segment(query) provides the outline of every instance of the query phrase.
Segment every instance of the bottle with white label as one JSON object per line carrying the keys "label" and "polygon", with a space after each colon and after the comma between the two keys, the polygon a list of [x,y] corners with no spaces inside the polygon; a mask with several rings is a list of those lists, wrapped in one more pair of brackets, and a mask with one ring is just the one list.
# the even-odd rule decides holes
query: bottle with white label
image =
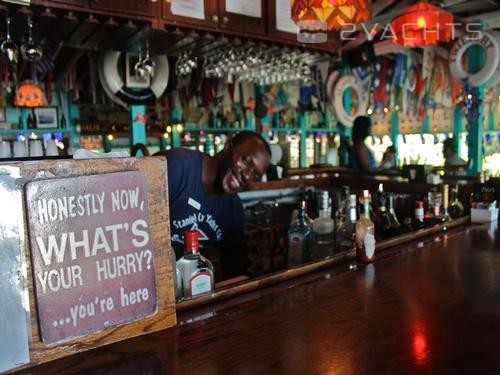
{"label": "bottle with white label", "polygon": [[375,227],[373,222],[370,218],[370,196],[369,191],[365,190],[363,193],[363,212],[356,224],[355,236],[356,256],[357,261],[361,263],[372,263],[375,259],[375,246],[376,242],[375,237]]}
{"label": "bottle with white label", "polygon": [[200,254],[199,249],[199,232],[196,230],[191,230],[184,233],[185,254],[176,262],[176,266],[181,276],[183,296],[186,300],[195,297],[205,294],[212,293],[214,288],[214,279],[213,266],[211,262]]}
{"label": "bottle with white label", "polygon": [[331,200],[328,191],[322,191],[320,195],[319,206],[319,216],[315,218],[312,225],[313,235],[313,241],[312,258],[315,260],[321,259],[325,257],[333,254],[334,248],[334,221],[331,217]]}
{"label": "bottle with white label", "polygon": [[288,250],[287,263],[289,267],[297,266],[311,260],[310,248],[311,236],[311,226],[306,214],[306,202],[302,200],[296,219],[292,221],[288,234]]}

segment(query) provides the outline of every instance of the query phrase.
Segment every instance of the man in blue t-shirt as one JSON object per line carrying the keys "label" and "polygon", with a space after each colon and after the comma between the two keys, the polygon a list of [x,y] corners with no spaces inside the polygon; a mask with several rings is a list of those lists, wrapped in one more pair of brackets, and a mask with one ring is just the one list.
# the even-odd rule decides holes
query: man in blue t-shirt
{"label": "man in blue t-shirt", "polygon": [[271,154],[268,143],[258,134],[250,131],[242,131],[227,142],[223,150],[212,157],[197,151],[180,148],[167,151],[163,153],[167,158],[171,240],[178,260],[184,252],[184,243],[183,232],[196,228],[200,233],[200,249],[203,254],[208,248],[215,247],[219,251],[223,280],[243,273],[243,208],[237,192],[248,189],[254,182],[260,181],[269,164]]}

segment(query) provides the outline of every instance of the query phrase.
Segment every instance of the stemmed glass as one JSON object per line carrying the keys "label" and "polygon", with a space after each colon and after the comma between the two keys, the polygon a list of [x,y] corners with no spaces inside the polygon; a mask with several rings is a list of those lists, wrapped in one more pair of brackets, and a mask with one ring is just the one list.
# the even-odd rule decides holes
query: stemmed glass
{"label": "stemmed glass", "polygon": [[28,41],[21,46],[21,53],[24,59],[31,62],[38,61],[42,57],[43,53],[41,46],[38,44],[34,43],[33,39],[32,34],[33,23],[31,19],[28,19]]}
{"label": "stemmed glass", "polygon": [[11,18],[7,16],[6,23],[6,38],[2,43],[0,46],[1,51],[7,56],[8,60],[12,63],[17,64],[18,58],[18,51],[17,46],[11,38],[10,29]]}

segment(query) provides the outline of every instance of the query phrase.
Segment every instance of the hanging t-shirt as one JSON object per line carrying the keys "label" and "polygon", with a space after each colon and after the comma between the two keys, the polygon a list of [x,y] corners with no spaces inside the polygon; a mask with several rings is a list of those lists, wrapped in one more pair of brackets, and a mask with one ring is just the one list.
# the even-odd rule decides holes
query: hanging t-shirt
{"label": "hanging t-shirt", "polygon": [[171,239],[178,260],[184,252],[184,242],[183,233],[188,230],[197,229],[200,233],[199,241],[201,254],[209,246],[214,246],[220,251],[223,274],[223,278],[227,278],[241,274],[242,269],[243,235],[244,216],[241,201],[237,194],[220,194],[208,193],[204,190],[202,182],[202,167],[204,154],[200,152],[181,148],[170,150],[164,153],[167,159]]}

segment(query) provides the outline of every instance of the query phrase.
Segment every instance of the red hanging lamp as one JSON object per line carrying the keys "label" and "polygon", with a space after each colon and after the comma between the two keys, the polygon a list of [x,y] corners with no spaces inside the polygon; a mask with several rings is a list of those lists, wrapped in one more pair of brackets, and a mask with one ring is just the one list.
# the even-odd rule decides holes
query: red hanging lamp
{"label": "red hanging lamp", "polygon": [[407,8],[402,14],[391,21],[391,27],[394,34],[393,39],[393,43],[406,47],[420,47],[430,45],[435,45],[441,42],[447,42],[451,40],[453,33],[453,15],[432,4],[422,1]]}
{"label": "red hanging lamp", "polygon": [[371,0],[292,0],[291,4],[292,8],[292,18],[296,23],[302,21],[318,20],[326,23],[328,30],[339,29],[348,24],[359,24],[370,20],[371,16]]}

